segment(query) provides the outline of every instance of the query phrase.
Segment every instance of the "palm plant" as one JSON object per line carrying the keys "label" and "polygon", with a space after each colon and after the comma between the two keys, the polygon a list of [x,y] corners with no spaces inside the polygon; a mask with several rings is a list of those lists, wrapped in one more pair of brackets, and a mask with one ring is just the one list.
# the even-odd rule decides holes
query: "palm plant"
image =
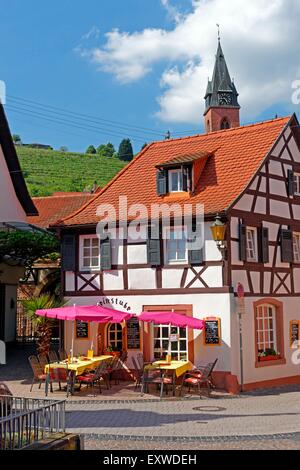
{"label": "palm plant", "polygon": [[32,323],[36,327],[37,341],[37,350],[39,354],[48,354],[50,350],[51,346],[53,320],[48,318],[36,315],[36,311],[42,309],[48,309],[55,308],[63,306],[66,302],[48,294],[43,294],[38,297],[34,297],[22,301],[25,311]]}

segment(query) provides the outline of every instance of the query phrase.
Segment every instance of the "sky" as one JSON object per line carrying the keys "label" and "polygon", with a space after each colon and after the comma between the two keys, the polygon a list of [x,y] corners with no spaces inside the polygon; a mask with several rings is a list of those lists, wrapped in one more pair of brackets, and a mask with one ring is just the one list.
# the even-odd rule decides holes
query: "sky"
{"label": "sky", "polygon": [[56,0],[47,3],[37,0],[0,0],[1,15],[0,42],[1,51],[0,78],[6,85],[6,111],[12,133],[18,133],[25,143],[38,142],[58,148],[64,146],[73,151],[83,151],[91,144],[96,145],[112,142],[117,148],[122,138],[131,138],[136,153],[145,142],[162,139],[169,129],[173,138],[203,132],[204,96],[208,78],[212,75],[217,43],[217,23],[220,24],[221,40],[228,67],[240,94],[241,122],[245,124],[292,113],[299,113],[300,105],[292,101],[294,81],[300,80],[300,4],[299,0],[199,0]]}

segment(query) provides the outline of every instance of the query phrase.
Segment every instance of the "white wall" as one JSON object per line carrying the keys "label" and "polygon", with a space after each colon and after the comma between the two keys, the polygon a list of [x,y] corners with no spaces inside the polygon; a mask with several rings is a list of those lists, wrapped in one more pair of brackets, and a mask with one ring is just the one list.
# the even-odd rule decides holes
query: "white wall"
{"label": "white wall", "polygon": [[[230,348],[231,344],[230,323],[230,301],[231,295],[227,294],[188,294],[184,295],[167,295],[148,296],[144,295],[132,296],[118,296],[118,300],[126,301],[130,309],[129,313],[141,313],[144,306],[157,305],[193,305],[193,316],[200,319],[211,316],[220,317],[221,321],[222,346],[209,347],[203,345],[203,332],[195,330],[194,335],[195,342],[194,344],[195,364],[203,362],[211,362],[218,357],[218,366],[216,370],[225,371],[229,371],[231,366],[231,357]],[[86,305],[94,305],[106,297],[77,297],[69,298],[69,304]],[[74,340],[74,354],[85,354],[90,345],[90,341],[86,340]],[[67,351],[71,348],[72,328],[72,322],[65,322],[65,333],[66,349]],[[96,344],[96,337],[98,328],[98,324],[92,323],[91,328],[94,344]],[[122,306],[114,304],[116,309],[123,310]],[[129,352],[129,358],[135,353]]]}
{"label": "white wall", "polygon": [[26,215],[15,193],[14,187],[12,182],[10,176],[1,146],[0,147],[0,222],[17,221],[26,221]]}

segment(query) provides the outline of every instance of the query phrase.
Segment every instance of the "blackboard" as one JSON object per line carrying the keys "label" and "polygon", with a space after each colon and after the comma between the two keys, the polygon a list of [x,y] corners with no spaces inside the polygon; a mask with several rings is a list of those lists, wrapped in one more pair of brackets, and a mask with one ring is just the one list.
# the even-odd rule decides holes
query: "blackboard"
{"label": "blackboard", "polygon": [[210,346],[217,345],[221,345],[220,328],[220,319],[207,319],[209,320],[205,320],[204,343],[206,345],[212,345]]}
{"label": "blackboard", "polygon": [[88,322],[78,321],[77,319],[76,324],[76,338],[79,339],[88,339],[89,337],[89,324]]}
{"label": "blackboard", "polygon": [[141,350],[140,335],[140,330],[138,318],[134,317],[127,322],[127,349]]}
{"label": "blackboard", "polygon": [[300,338],[299,339],[300,327],[300,322],[296,320],[290,322],[290,342],[292,347],[296,341],[298,342]]}

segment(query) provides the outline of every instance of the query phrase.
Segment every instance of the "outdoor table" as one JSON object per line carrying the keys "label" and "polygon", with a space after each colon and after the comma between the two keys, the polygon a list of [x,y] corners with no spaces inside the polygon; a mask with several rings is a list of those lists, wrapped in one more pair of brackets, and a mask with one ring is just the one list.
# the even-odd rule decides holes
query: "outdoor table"
{"label": "outdoor table", "polygon": [[156,361],[151,364],[147,365],[145,368],[146,370],[157,369],[167,371],[172,371],[173,375],[173,396],[175,396],[175,384],[176,378],[181,376],[186,372],[192,368],[191,362],[187,361],[177,361],[173,360],[169,362],[165,360],[159,360],[161,361]]}
{"label": "outdoor table", "polygon": [[72,375],[72,386],[71,388],[73,393],[75,377],[84,373],[84,371],[94,369],[103,361],[114,357],[110,355],[103,355],[101,356],[95,356],[92,358],[87,358],[86,360],[82,359],[76,359],[76,362],[72,362],[68,363],[68,360],[47,364],[45,367],[45,374],[49,374],[51,369],[60,368],[67,368]]}

